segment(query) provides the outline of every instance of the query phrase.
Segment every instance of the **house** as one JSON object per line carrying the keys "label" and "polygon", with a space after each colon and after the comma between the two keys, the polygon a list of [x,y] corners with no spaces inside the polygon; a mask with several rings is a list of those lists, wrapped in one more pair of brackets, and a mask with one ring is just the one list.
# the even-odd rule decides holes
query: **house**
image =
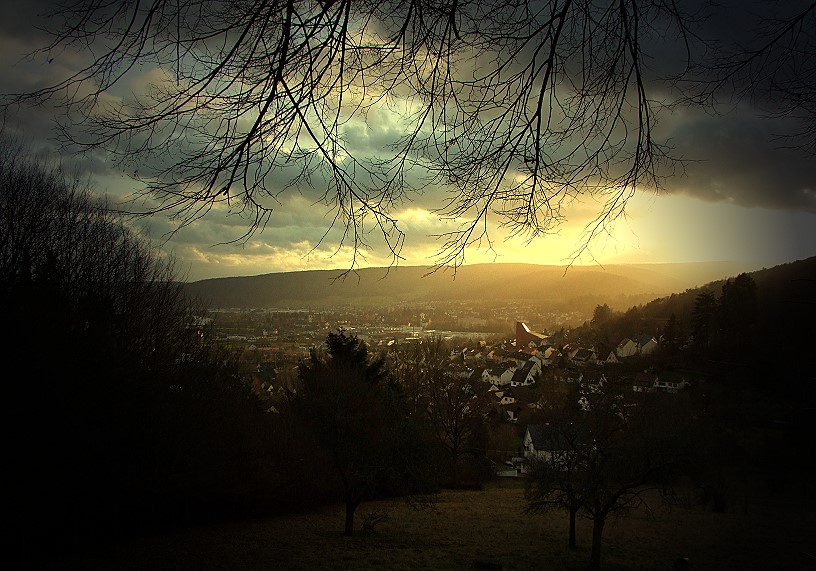
{"label": "house", "polygon": [[638,335],[634,339],[628,338],[624,338],[618,345],[615,351],[618,358],[625,358],[637,355],[647,355],[655,351],[659,346],[656,337],[652,335]]}
{"label": "house", "polygon": [[618,358],[625,358],[633,356],[639,354],[639,348],[637,343],[633,340],[627,337],[621,340],[617,346],[615,352]]}
{"label": "house", "polygon": [[504,362],[506,361],[515,355],[516,351],[503,347],[496,347],[490,351],[487,355],[488,358],[496,362]]}
{"label": "house", "polygon": [[638,346],[638,352],[643,355],[647,355],[655,351],[658,347],[658,342],[654,336],[650,335],[643,335],[637,337],[636,342]]}
{"label": "house", "polygon": [[599,371],[592,370],[587,372],[582,376],[581,383],[586,386],[589,391],[597,391],[601,389],[607,381],[606,375]]}
{"label": "house", "polygon": [[535,354],[519,351],[511,358],[517,368],[520,368],[530,364],[535,368],[534,374],[540,373],[543,365],[542,359]]}
{"label": "house", "polygon": [[566,343],[561,349],[561,354],[571,359],[572,357],[577,351],[581,347],[575,343]]}
{"label": "house", "polygon": [[524,322],[516,322],[515,327],[515,337],[516,347],[520,349],[525,347],[528,348],[538,347],[547,343],[550,337],[542,333],[532,332]]}
{"label": "house", "polygon": [[478,381],[484,381],[484,374],[486,369],[482,367],[476,367],[470,371],[468,378],[474,385]]}
{"label": "house", "polygon": [[515,404],[503,405],[497,402],[494,406],[490,408],[488,415],[494,421],[514,423],[518,420],[517,414],[521,411],[521,407]]}
{"label": "house", "polygon": [[675,394],[691,386],[685,376],[673,371],[663,371],[654,383],[654,391]]}
{"label": "house", "polygon": [[519,419],[519,415],[523,412],[523,407],[516,404],[512,404],[508,405],[503,405],[502,408],[504,409],[507,420],[512,423],[516,423]]}
{"label": "house", "polygon": [[614,351],[610,351],[607,356],[604,360],[603,363],[608,364],[616,364],[620,363],[620,360],[616,356]]}
{"label": "house", "polygon": [[544,459],[546,455],[547,443],[547,430],[548,426],[545,424],[532,424],[527,426],[523,440],[524,456],[530,460],[537,459]]}
{"label": "house", "polygon": [[561,431],[556,429],[556,424],[545,423],[543,424],[532,424],[528,425],[522,443],[525,457],[528,461],[539,460],[550,460],[554,453],[570,449],[568,443]]}
{"label": "house", "polygon": [[485,356],[482,350],[476,349],[470,349],[466,350],[463,350],[463,356],[465,364],[470,364],[479,362],[485,359]]}
{"label": "house", "polygon": [[579,370],[574,370],[560,367],[557,367],[549,369],[549,376],[554,381],[568,383],[580,383],[583,378],[583,371]]}
{"label": "house", "polygon": [[500,390],[493,393],[499,401],[499,403],[503,406],[511,405],[516,403],[516,399],[514,394],[510,388],[506,390]]}
{"label": "house", "polygon": [[514,374],[516,368],[507,368],[503,366],[493,366],[495,367],[486,368],[482,374],[482,379],[486,382],[499,386],[509,385]]}
{"label": "house", "polygon": [[691,385],[685,381],[679,381],[663,380],[657,379],[654,384],[654,388],[656,391],[670,393],[675,394]]}
{"label": "house", "polygon": [[653,392],[657,376],[651,373],[641,372],[636,374],[632,380],[633,388],[633,392]]}
{"label": "house", "polygon": [[591,363],[595,363],[597,360],[597,356],[594,350],[585,348],[579,348],[570,355],[570,358],[573,363],[578,366],[585,366]]}
{"label": "house", "polygon": [[497,477],[519,477],[524,473],[526,465],[525,459],[521,457],[514,457],[506,461],[502,464],[496,466],[495,473]]}
{"label": "house", "polygon": [[544,362],[541,356],[540,357],[537,353],[529,355],[526,361],[532,364],[534,370],[534,374],[541,374],[544,366]]}
{"label": "house", "polygon": [[530,406],[530,407],[537,402],[539,397],[533,393],[529,387],[521,386],[513,387],[513,394],[516,400],[516,404],[517,404],[523,407]]}
{"label": "house", "polygon": [[534,363],[528,363],[523,366],[515,370],[511,378],[510,383],[511,387],[528,386],[536,382],[536,368]]}
{"label": "house", "polygon": [[544,355],[543,364],[549,365],[553,363],[557,359],[561,356],[561,352],[555,346],[549,346],[544,351]]}

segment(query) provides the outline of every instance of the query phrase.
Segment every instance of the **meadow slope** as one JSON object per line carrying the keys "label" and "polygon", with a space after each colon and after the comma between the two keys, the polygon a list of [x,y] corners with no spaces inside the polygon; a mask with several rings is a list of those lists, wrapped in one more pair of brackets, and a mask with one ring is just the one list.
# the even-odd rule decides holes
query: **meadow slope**
{"label": "meadow slope", "polygon": [[[523,489],[517,480],[493,483],[481,491],[444,491],[433,511],[419,511],[398,500],[373,502],[361,506],[358,524],[371,512],[385,513],[388,518],[369,531],[348,539],[342,535],[342,506],[331,506],[307,513],[205,526],[128,539],[84,555],[29,562],[31,569],[132,570],[148,569],[247,570],[436,570],[500,569],[506,571],[587,569],[591,522],[579,520],[577,551],[566,549],[567,520],[564,513],[524,515]],[[688,505],[666,506],[654,500],[650,510],[642,509],[607,524],[602,569],[655,571],[673,569],[678,558],[685,558],[693,570],[810,570],[816,565],[816,550],[811,540],[816,536],[815,518],[777,505],[744,505],[729,513],[716,513]]]}

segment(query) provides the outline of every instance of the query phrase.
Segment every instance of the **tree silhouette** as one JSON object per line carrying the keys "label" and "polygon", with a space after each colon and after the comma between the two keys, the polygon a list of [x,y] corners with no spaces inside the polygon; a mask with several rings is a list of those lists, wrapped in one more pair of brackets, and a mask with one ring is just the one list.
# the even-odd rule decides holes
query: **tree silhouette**
{"label": "tree silhouette", "polygon": [[593,316],[590,323],[593,327],[599,327],[608,321],[613,317],[613,312],[607,303],[603,305],[597,305],[593,311]]}
{"label": "tree silhouette", "polygon": [[428,424],[436,442],[443,448],[447,456],[448,485],[455,488],[463,483],[472,484],[472,482],[460,482],[461,471],[468,461],[475,470],[484,455],[487,419],[492,401],[481,381],[475,382],[455,369],[450,359],[447,344],[439,337],[432,337],[413,346],[398,358],[401,366],[396,373],[406,391],[406,396],[414,402],[414,415]]}
{"label": "tree silhouette", "polygon": [[710,290],[704,290],[696,296],[692,315],[693,329],[693,337],[694,345],[699,349],[707,349],[715,339],[718,331],[719,300]]}
{"label": "tree silhouette", "polygon": [[527,505],[525,511],[529,513],[545,512],[552,509],[564,508],[568,511],[569,519],[568,548],[573,549],[577,548],[577,516],[584,504],[587,491],[582,471],[582,457],[581,450],[587,441],[580,423],[576,423],[574,415],[565,414],[554,422],[547,423],[544,428],[544,440],[548,456],[544,459],[532,459],[525,494]]}
{"label": "tree silhouette", "polygon": [[675,313],[671,313],[661,336],[661,346],[670,354],[676,353],[683,345],[685,341],[682,328]]}
{"label": "tree silhouette", "polygon": [[712,347],[734,349],[746,352],[752,341],[752,327],[758,319],[758,305],[757,286],[750,274],[742,273],[735,278],[726,280],[721,287],[721,293],[719,297],[707,289],[696,296],[692,316],[694,331],[694,342],[699,350]]}
{"label": "tree silhouette", "polygon": [[97,534],[112,533],[159,519],[170,522],[192,508],[189,502],[231,494],[257,480],[245,470],[258,449],[259,409],[229,357],[213,348],[210,331],[195,321],[203,309],[185,296],[171,261],[158,258],[144,237],[135,234],[86,188],[67,182],[64,171],[31,159],[23,146],[4,139],[0,144],[0,292],[12,337],[3,344],[3,360],[21,371],[7,386],[6,397],[15,404],[5,414],[7,451],[14,496],[9,502],[9,515],[14,518],[20,556],[43,547],[48,537],[56,548],[65,540],[75,544]]}
{"label": "tree silhouette", "polygon": [[408,493],[428,483],[423,479],[422,445],[419,435],[405,413],[405,403],[382,359],[369,357],[367,346],[356,337],[341,330],[337,333],[328,333],[324,352],[316,348],[311,350],[310,357],[299,364],[299,383],[288,395],[294,420],[301,419],[317,447],[326,453],[326,459],[339,486],[342,500],[346,505],[344,531],[347,536],[353,535],[355,512],[361,503],[387,493]]}
{"label": "tree silhouette", "polygon": [[[637,188],[656,189],[660,184],[662,165],[672,165],[667,150],[653,135],[657,102],[648,91],[647,38],[664,37],[668,30],[685,37],[687,17],[674,3],[626,1],[615,3],[587,0],[439,2],[429,0],[363,2],[280,0],[105,3],[81,0],[51,15],[53,42],[41,51],[50,57],[64,47],[88,47],[86,65],[60,82],[6,101],[14,103],[60,97],[67,110],[62,133],[73,145],[107,149],[124,170],[143,180],[160,203],[154,211],[172,211],[184,225],[223,204],[248,217],[248,235],[264,226],[283,195],[299,190],[325,206],[344,243],[361,255],[378,235],[397,261],[404,238],[395,210],[434,184],[448,192],[432,209],[454,228],[441,234],[437,266],[462,264],[467,246],[492,244],[487,222],[493,217],[513,234],[530,239],[557,231],[570,205],[588,195],[599,201],[597,216],[585,227],[587,244],[620,215]],[[103,96],[130,75],[155,66],[163,73],[147,90],[113,101]]]}
{"label": "tree silhouette", "polygon": [[661,395],[650,395],[627,407],[622,394],[608,382],[599,387],[581,387],[579,394],[584,404],[579,409],[569,402],[564,412],[549,429],[549,439],[553,444],[551,454],[534,463],[526,493],[528,513],[565,506],[570,512],[570,543],[574,538],[574,515],[579,511],[594,523],[589,567],[598,568],[601,562],[603,532],[609,516],[624,513],[644,503],[644,491],[651,489],[665,491],[670,479],[689,466],[696,433],[686,407],[661,399]]}
{"label": "tree silhouette", "polygon": [[750,327],[756,323],[758,310],[757,303],[757,287],[753,278],[745,273],[741,273],[736,278],[728,280],[723,284],[719,301],[720,315],[720,321],[725,341],[735,347],[740,347],[744,349],[750,346],[752,332]]}

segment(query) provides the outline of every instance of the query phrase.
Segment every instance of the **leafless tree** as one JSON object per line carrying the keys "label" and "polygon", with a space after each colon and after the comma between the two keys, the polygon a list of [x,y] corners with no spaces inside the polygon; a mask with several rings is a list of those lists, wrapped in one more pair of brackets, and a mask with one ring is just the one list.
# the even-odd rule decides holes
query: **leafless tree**
{"label": "leafless tree", "polygon": [[[514,234],[529,239],[557,231],[570,204],[590,196],[600,201],[597,216],[586,228],[585,246],[623,213],[636,188],[658,188],[662,164],[671,165],[666,149],[653,138],[655,101],[647,89],[648,66],[643,45],[666,34],[685,35],[686,16],[671,2],[574,0],[512,1],[381,1],[219,0],[106,2],[79,0],[52,15],[53,42],[41,52],[55,58],[63,47],[83,47],[91,57],[86,66],[60,82],[9,101],[60,99],[67,112],[61,126],[66,139],[87,149],[105,148],[126,171],[148,183],[147,194],[160,200],[154,211],[170,212],[183,227],[222,203],[250,218],[246,237],[265,226],[283,194],[297,190],[313,197],[332,213],[329,229],[340,228],[340,244],[354,247],[354,268],[373,241],[381,238],[397,262],[404,239],[395,210],[433,185],[448,190],[434,212],[454,225],[441,236],[436,267],[461,265],[468,246],[492,246],[488,222],[494,219]],[[148,89],[131,97],[111,97],[124,78],[154,66],[163,73]],[[361,139],[382,135],[384,142],[369,151]],[[374,125],[386,117],[394,126]]]}
{"label": "leafless tree", "polygon": [[397,360],[396,373],[412,406],[412,413],[428,424],[435,440],[442,448],[447,456],[448,484],[455,488],[466,482],[461,482],[461,468],[469,461],[478,460],[486,438],[487,423],[492,398],[480,379],[475,381],[459,372],[450,358],[450,348],[442,338],[432,336],[409,348]]}
{"label": "leafless tree", "polygon": [[738,104],[746,101],[772,118],[786,118],[795,120],[794,126],[787,132],[778,134],[782,145],[801,149],[811,155],[816,153],[816,81],[816,2],[808,0],[783,3],[768,0],[759,3],[759,10],[741,10],[734,15],[739,35],[715,42],[707,42],[708,51],[696,59],[681,83],[687,101],[714,108],[727,104]]}
{"label": "leafless tree", "polygon": [[583,505],[586,482],[581,478],[582,458],[580,454],[583,445],[579,425],[568,422],[548,424],[544,434],[547,450],[547,458],[542,461],[532,459],[530,472],[525,493],[528,502],[525,511],[530,514],[565,508],[568,512],[569,520],[568,545],[570,549],[577,549],[577,516]]}
{"label": "leafless tree", "polygon": [[637,507],[649,507],[643,494],[651,489],[665,494],[676,477],[691,464],[692,450],[698,435],[687,409],[676,401],[668,402],[659,395],[637,401],[627,406],[620,391],[606,384],[598,389],[581,388],[585,404],[580,407],[571,407],[548,428],[548,440],[552,448],[547,456],[534,463],[526,493],[528,513],[562,507],[568,509],[570,518],[570,548],[575,546],[575,516],[579,511],[592,522],[592,542],[590,554],[590,567],[597,568],[601,565],[602,539],[604,528],[610,517],[623,514]]}
{"label": "leafless tree", "polygon": [[[65,139],[86,149],[105,148],[125,171],[147,183],[145,194],[159,201],[150,212],[167,212],[183,227],[220,205],[249,218],[243,240],[264,227],[284,196],[299,191],[325,207],[329,216],[327,232],[339,231],[339,244],[354,250],[353,269],[371,246],[383,244],[398,263],[405,236],[397,218],[399,207],[434,186],[448,191],[432,208],[451,230],[440,233],[435,267],[461,265],[470,246],[492,247],[491,224],[496,222],[512,235],[529,240],[558,231],[575,201],[597,201],[598,208],[573,256],[578,257],[623,214],[635,190],[654,190],[681,165],[655,135],[656,111],[671,100],[677,74],[664,84],[651,63],[671,52],[684,72],[696,67],[705,48],[715,47],[692,27],[703,17],[671,0],[364,0],[188,0],[135,0],[127,2],[75,0],[51,16],[53,42],[40,52],[53,59],[66,47],[83,49],[90,59],[74,74],[34,92],[6,99],[7,104],[58,98],[67,112],[61,126]],[[769,45],[714,63],[721,76],[696,75],[695,101],[703,100],[729,81],[760,74],[786,101],[789,109],[812,114],[812,58],[798,58],[800,45],[812,46],[813,37],[806,26],[813,18],[813,3],[799,15],[769,26]],[[160,70],[147,90],[125,98],[116,91],[125,78],[154,67]],[[787,69],[784,82],[774,69]]]}

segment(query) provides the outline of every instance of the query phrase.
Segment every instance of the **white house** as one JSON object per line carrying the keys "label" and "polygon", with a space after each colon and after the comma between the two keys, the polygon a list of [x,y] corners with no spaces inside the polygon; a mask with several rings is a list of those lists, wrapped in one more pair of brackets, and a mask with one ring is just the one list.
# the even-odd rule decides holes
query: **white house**
{"label": "white house", "polygon": [[616,352],[617,357],[622,358],[630,357],[638,354],[639,350],[638,344],[630,338],[623,338],[618,345],[615,352]]}
{"label": "white house", "polygon": [[552,459],[554,453],[564,451],[569,449],[568,443],[560,432],[556,430],[553,425],[547,423],[543,424],[528,424],[523,441],[524,455],[528,461],[537,460],[548,460]]}
{"label": "white house", "polygon": [[510,389],[505,390],[498,390],[493,393],[496,398],[500,404],[504,406],[516,403],[516,399],[515,396]]}
{"label": "white house", "polygon": [[550,346],[545,349],[543,353],[544,358],[542,364],[548,364],[546,365],[552,364],[554,360],[558,358],[561,354],[559,350],[555,346]]}
{"label": "white house", "polygon": [[532,424],[527,426],[523,442],[524,454],[527,459],[545,459],[547,455],[546,448],[546,434],[547,426],[543,424]]}
{"label": "white house", "polygon": [[637,339],[638,349],[639,347],[639,353],[643,355],[647,355],[655,351],[658,347],[658,342],[654,336],[645,335],[647,336],[642,336]]}
{"label": "white house", "polygon": [[683,380],[677,381],[656,379],[653,386],[656,391],[659,391],[674,394],[690,386],[688,382]]}
{"label": "white house", "polygon": [[655,351],[658,347],[658,341],[653,335],[642,335],[635,338],[637,339],[624,338],[618,345],[615,351],[618,358],[624,358],[636,355],[647,355]]}
{"label": "white house", "polygon": [[528,363],[515,371],[510,382],[511,387],[523,386],[527,386],[535,383],[536,375],[536,368],[534,363]]}
{"label": "white house", "polygon": [[492,367],[484,370],[482,377],[484,381],[499,386],[509,385],[516,369],[514,368],[508,368],[500,366],[496,367]]}

